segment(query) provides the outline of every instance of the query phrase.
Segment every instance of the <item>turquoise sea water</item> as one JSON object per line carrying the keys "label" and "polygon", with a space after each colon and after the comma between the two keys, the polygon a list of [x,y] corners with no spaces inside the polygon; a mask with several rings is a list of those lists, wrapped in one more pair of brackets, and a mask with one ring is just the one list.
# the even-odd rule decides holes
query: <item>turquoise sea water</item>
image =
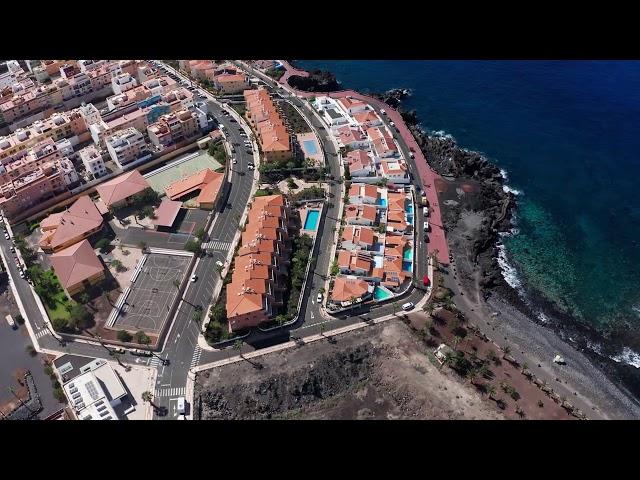
{"label": "turquoise sea water", "polygon": [[575,317],[602,330],[615,321],[628,321],[636,331],[640,326],[640,201],[637,192],[640,175],[640,62],[634,61],[299,61],[299,65],[305,69],[320,68],[332,71],[346,88],[380,92],[393,88],[410,88],[413,95],[403,102],[407,109],[416,109],[425,130],[453,136],[462,147],[480,151],[506,172],[509,187],[518,192],[517,234],[504,239],[507,260],[515,269],[515,280],[525,288],[532,288]]}

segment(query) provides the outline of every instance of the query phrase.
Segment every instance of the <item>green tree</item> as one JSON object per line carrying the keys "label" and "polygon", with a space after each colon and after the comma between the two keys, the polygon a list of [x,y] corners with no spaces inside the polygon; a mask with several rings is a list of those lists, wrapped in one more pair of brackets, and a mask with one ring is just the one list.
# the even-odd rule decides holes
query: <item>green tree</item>
{"label": "green tree", "polygon": [[135,333],[136,342],[140,344],[145,345],[149,344],[151,340],[150,339],[146,334],[144,331],[141,330]]}
{"label": "green tree", "polygon": [[88,327],[89,323],[92,319],[91,313],[87,310],[85,306],[77,303],[69,308],[70,317],[70,321],[77,329],[83,330]]}
{"label": "green tree", "polygon": [[110,264],[117,272],[121,272],[125,270],[126,269],[120,260],[116,259],[115,259],[111,261]]}
{"label": "green tree", "polygon": [[244,358],[242,353],[243,343],[241,340],[236,340],[233,345],[233,349],[239,352],[239,356],[242,358]]}
{"label": "green tree", "polygon": [[53,318],[52,323],[54,330],[55,330],[59,332],[63,332],[67,330],[68,326],[68,322],[66,318],[57,317]]}
{"label": "green tree", "polygon": [[154,408],[158,408],[157,407],[153,402],[153,395],[152,393],[148,391],[144,391],[141,396],[142,399],[144,403],[148,403],[154,407]]}
{"label": "green tree", "polygon": [[200,243],[193,240],[190,240],[185,244],[184,249],[193,253],[194,255],[198,256],[202,253],[201,245]]}
{"label": "green tree", "polygon": [[99,249],[101,253],[106,253],[111,245],[111,243],[109,239],[105,238],[102,238],[96,242],[95,247]]}
{"label": "green tree", "polygon": [[199,227],[194,233],[197,238],[201,241],[202,241],[206,233],[204,227]]}
{"label": "green tree", "polygon": [[130,333],[125,330],[119,330],[117,334],[117,337],[119,341],[127,343],[131,341],[133,337]]}
{"label": "green tree", "polygon": [[78,302],[81,304],[88,304],[90,301],[90,297],[88,293],[86,292],[82,292],[78,297]]}

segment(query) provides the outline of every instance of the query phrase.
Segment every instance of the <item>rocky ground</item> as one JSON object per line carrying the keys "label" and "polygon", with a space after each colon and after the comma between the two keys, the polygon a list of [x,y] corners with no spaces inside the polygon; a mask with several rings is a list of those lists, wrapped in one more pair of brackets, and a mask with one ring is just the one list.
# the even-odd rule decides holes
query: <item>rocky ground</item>
{"label": "rocky ground", "polygon": [[334,343],[327,341],[316,342],[300,348],[262,356],[257,359],[262,368],[258,369],[248,362],[242,362],[215,369],[199,374],[194,397],[195,418],[211,419],[498,419],[503,417],[494,406],[481,400],[480,395],[448,369],[439,369],[426,353],[426,348],[411,332],[408,326],[399,321],[392,320],[387,322],[337,337]]}

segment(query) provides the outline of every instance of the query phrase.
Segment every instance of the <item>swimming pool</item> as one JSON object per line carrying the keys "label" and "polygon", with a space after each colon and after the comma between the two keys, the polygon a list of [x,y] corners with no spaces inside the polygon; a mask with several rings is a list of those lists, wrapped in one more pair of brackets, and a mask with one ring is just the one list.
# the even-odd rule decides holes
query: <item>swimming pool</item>
{"label": "swimming pool", "polygon": [[387,199],[381,198],[377,200],[377,204],[380,206],[385,207],[387,207]]}
{"label": "swimming pool", "polygon": [[304,225],[304,230],[311,230],[316,231],[320,213],[320,210],[308,210]]}
{"label": "swimming pool", "polygon": [[318,153],[317,145],[315,140],[305,140],[303,141],[304,147],[304,149],[308,154],[313,155]]}
{"label": "swimming pool", "polygon": [[392,296],[394,295],[388,290],[377,286],[376,286],[374,290],[374,299],[380,301],[378,300],[383,300]]}
{"label": "swimming pool", "polygon": [[410,248],[405,250],[403,256],[403,260],[408,262],[412,262],[413,258],[413,252],[412,248]]}
{"label": "swimming pool", "polygon": [[407,214],[413,214],[413,205],[412,203],[408,203],[405,210]]}
{"label": "swimming pool", "polygon": [[412,262],[404,261],[403,262],[403,271],[412,272],[413,272],[412,266]]}

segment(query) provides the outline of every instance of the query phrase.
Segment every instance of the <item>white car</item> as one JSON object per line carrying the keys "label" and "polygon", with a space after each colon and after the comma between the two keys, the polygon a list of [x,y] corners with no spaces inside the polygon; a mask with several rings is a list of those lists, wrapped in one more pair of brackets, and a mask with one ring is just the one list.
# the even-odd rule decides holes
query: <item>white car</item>
{"label": "white car", "polygon": [[255,167],[253,165],[249,165],[247,168],[250,170],[255,170]]}
{"label": "white car", "polygon": [[402,308],[405,312],[406,311],[412,310],[415,306],[412,302],[408,302],[404,304],[403,303]]}
{"label": "white car", "polygon": [[196,282],[196,281],[198,277],[195,274],[191,276],[190,281],[192,282]]}
{"label": "white car", "polygon": [[237,164],[238,163],[237,159],[234,158],[233,160],[233,164]]}
{"label": "white car", "polygon": [[9,233],[5,233],[5,239],[9,240],[10,238],[8,234]]}
{"label": "white car", "polygon": [[318,293],[317,297],[317,301],[318,303],[322,303],[323,298],[323,294],[322,293]]}
{"label": "white car", "polygon": [[220,261],[216,261],[216,264],[217,266],[222,268],[225,265]]}

